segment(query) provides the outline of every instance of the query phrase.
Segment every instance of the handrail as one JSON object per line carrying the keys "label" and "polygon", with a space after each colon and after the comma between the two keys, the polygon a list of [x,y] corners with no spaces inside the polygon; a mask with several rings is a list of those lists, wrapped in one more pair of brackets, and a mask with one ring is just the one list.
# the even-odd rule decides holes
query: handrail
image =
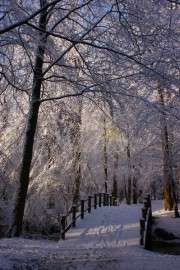
{"label": "handrail", "polygon": [[142,210],[142,217],[140,220],[140,245],[144,245],[144,248],[148,250],[152,249],[151,248],[151,232],[152,220],[152,216],[151,203],[150,194],[146,194],[144,198],[144,207],[140,210]]}
{"label": "handrail", "polygon": [[[64,240],[65,240],[65,233],[72,227],[74,228],[76,225],[76,220],[79,218],[84,219],[84,213],[86,212],[91,213],[91,210],[92,208],[97,209],[97,206],[101,207],[102,205],[105,206],[113,206],[117,205],[116,200],[116,198],[111,195],[110,195],[107,193],[97,193],[99,194],[94,194],[94,196],[88,196],[88,198],[84,200],[83,199],[77,204],[72,206],[71,210],[66,214],[65,215],[61,215],[61,239]],[[85,208],[85,204],[86,202],[87,206]],[[92,199],[94,200],[92,204]],[[80,207],[80,212],[79,210]]]}

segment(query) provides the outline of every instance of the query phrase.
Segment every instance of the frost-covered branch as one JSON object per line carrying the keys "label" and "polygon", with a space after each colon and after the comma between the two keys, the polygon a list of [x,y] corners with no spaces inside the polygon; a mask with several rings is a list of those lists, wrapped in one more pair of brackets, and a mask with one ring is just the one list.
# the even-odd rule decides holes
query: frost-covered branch
{"label": "frost-covered branch", "polygon": [[43,6],[45,7],[39,9],[31,15],[28,17],[11,25],[5,28],[0,30],[0,35],[10,31],[22,25],[27,24],[27,22],[34,18],[35,17],[48,8],[52,6],[61,1],[62,0],[55,0],[51,2],[46,4],[46,6]]}

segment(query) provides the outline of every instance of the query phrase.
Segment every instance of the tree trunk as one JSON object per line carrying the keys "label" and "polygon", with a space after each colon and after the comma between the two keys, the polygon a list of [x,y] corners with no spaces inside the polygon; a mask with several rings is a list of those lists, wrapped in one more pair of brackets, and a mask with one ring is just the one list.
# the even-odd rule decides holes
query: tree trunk
{"label": "tree trunk", "polygon": [[[33,147],[36,128],[38,118],[39,106],[39,101],[41,89],[42,79],[41,75],[42,73],[44,53],[45,53],[45,48],[47,37],[44,33],[39,32],[40,39],[36,57],[34,72],[33,84],[32,89],[32,94],[27,123],[25,139],[23,153],[22,161],[19,180],[19,184],[14,206],[12,219],[12,223],[7,234],[7,237],[19,236],[22,232],[22,228],[24,212],[29,182],[29,177],[32,158],[33,152]],[[46,26],[47,10],[44,10],[40,15],[39,27],[45,30]],[[46,3],[46,1],[40,1],[42,8]]]}
{"label": "tree trunk", "polygon": [[158,91],[159,99],[162,111],[161,120],[161,126],[162,142],[163,158],[164,178],[164,204],[165,210],[172,210],[173,206],[174,207],[175,215],[175,217],[179,217],[178,207],[177,198],[175,190],[175,184],[173,175],[172,162],[171,152],[167,126],[166,121],[165,105],[164,101],[163,90],[161,87]]}
{"label": "tree trunk", "polygon": [[128,138],[127,153],[128,169],[128,175],[129,173],[128,177],[127,190],[127,204],[131,204],[132,186],[131,188],[132,183],[130,182],[132,182],[131,179],[131,164],[130,157],[131,159],[130,151],[130,147],[129,138]]}
{"label": "tree trunk", "polygon": [[73,197],[73,203],[77,203],[80,199],[80,194],[81,176],[81,129],[82,121],[81,117],[82,111],[82,98],[80,101],[78,112],[75,118],[75,124],[74,128],[75,132],[74,149],[74,178]]}
{"label": "tree trunk", "polygon": [[164,184],[164,207],[165,211],[167,210],[171,211],[173,207],[173,203],[171,193],[171,186],[169,182],[168,184],[167,180]]}
{"label": "tree trunk", "polygon": [[139,172],[138,168],[133,165],[133,176],[132,183],[133,191],[132,189],[133,195],[133,204],[137,204],[138,195],[137,192],[137,184],[139,173]]}
{"label": "tree trunk", "polygon": [[104,181],[105,193],[109,192],[108,191],[108,167],[107,152],[107,141],[106,126],[106,121],[104,117],[104,148],[103,146],[104,154],[104,161],[103,165],[104,171],[105,183]]}
{"label": "tree trunk", "polygon": [[127,190],[126,179],[124,182],[124,192],[127,205],[128,203],[128,195]]}
{"label": "tree trunk", "polygon": [[112,196],[116,198],[117,198],[117,189],[118,191],[117,184],[117,177],[116,173],[118,168],[118,154],[117,150],[115,150],[114,155],[114,165],[113,180],[113,185]]}
{"label": "tree trunk", "polygon": [[137,179],[134,175],[133,180],[133,204],[137,204]]}

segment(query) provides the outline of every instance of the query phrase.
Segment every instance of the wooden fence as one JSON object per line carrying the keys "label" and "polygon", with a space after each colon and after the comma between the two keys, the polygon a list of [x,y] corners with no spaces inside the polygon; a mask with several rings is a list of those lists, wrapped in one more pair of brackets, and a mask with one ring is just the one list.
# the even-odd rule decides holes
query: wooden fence
{"label": "wooden fence", "polygon": [[117,202],[115,197],[106,193],[97,193],[99,194],[94,194],[94,196],[87,196],[89,197],[85,200],[79,200],[81,201],[77,204],[72,206],[71,210],[66,214],[61,216],[61,239],[64,240],[65,240],[65,233],[71,228],[76,226],[76,220],[80,218],[84,220],[84,216],[85,212],[91,213],[92,208],[95,209],[98,207],[105,206],[113,206],[117,205]]}
{"label": "wooden fence", "polygon": [[151,234],[152,220],[152,216],[151,203],[150,194],[146,194],[144,198],[143,204],[144,202],[144,206],[142,209],[142,217],[140,220],[140,245],[144,245],[144,248],[148,250],[152,249],[151,248]]}

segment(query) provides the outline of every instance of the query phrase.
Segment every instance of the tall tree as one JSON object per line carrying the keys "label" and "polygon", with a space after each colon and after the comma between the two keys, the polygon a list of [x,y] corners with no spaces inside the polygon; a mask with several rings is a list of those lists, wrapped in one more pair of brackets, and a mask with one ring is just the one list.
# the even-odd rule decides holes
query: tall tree
{"label": "tall tree", "polygon": [[[29,175],[30,171],[33,152],[33,147],[36,128],[38,118],[39,106],[39,102],[41,90],[42,80],[42,73],[44,61],[44,57],[47,38],[47,35],[41,31],[39,31],[39,44],[37,50],[35,63],[34,68],[34,76],[33,80],[31,101],[29,110],[29,114],[27,122],[26,133],[24,145],[23,155],[21,169],[20,174],[19,187],[14,207],[12,223],[8,232],[8,237],[15,236],[19,236],[22,231],[22,226],[25,204],[29,181]],[[45,9],[40,13],[39,24],[39,28],[46,31],[47,21],[47,9]],[[40,7],[43,8],[47,4],[46,0],[40,0]]]}
{"label": "tall tree", "polygon": [[165,104],[164,97],[163,88],[159,86],[158,92],[159,98],[160,103],[162,111],[161,120],[161,125],[162,143],[163,159],[164,179],[164,204],[165,210],[172,210],[173,206],[174,207],[175,215],[175,217],[179,217],[178,207],[178,203],[175,188],[175,182],[173,174],[173,168],[172,159],[171,146],[168,129],[167,127],[166,118]]}
{"label": "tall tree", "polygon": [[82,100],[83,102],[82,98],[78,100],[77,111],[75,112],[74,121],[74,135],[73,144],[74,156],[73,161],[74,173],[74,177],[73,196],[73,203],[77,203],[80,199],[80,193],[81,177],[82,173],[81,172],[81,137],[82,119],[82,105],[83,107]]}

